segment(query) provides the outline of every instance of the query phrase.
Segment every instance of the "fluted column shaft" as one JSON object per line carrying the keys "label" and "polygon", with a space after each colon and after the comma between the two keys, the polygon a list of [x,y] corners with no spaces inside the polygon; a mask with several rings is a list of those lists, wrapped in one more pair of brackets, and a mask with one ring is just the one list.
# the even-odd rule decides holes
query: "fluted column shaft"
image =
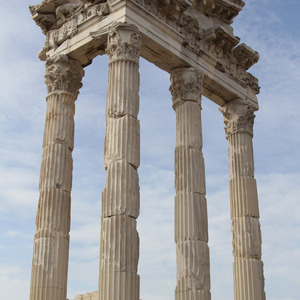
{"label": "fluted column shaft", "polygon": [[79,90],[82,85],[81,82],[84,72],[81,66],[77,61],[70,60],[67,56],[63,55],[48,60],[46,64],[46,73],[45,77],[48,90],[46,119],[44,133],[42,161],[41,165],[39,189],[40,194],[36,219],[36,230],[34,243],[30,295],[30,300],[66,300],[67,292],[67,282],[69,247],[70,215],[70,197],[72,182],[72,153],[74,141],[74,124],[75,102]]}
{"label": "fluted column shaft", "polygon": [[265,300],[264,285],[263,264],[261,260],[261,233],[260,229],[258,201],[256,181],[254,177],[254,165],[252,140],[253,134],[254,113],[252,107],[246,103],[240,100],[234,100],[220,108],[224,116],[226,136],[229,146],[230,195],[231,213],[233,241],[232,239],[234,261],[233,265],[234,287],[234,300]]}
{"label": "fluted column shaft", "polygon": [[175,188],[176,192],[175,203],[175,234],[177,269],[177,285],[175,291],[175,300],[210,300],[210,270],[208,240],[207,207],[205,195],[206,194],[204,161],[202,151],[201,99],[203,80],[203,75],[192,68],[177,68],[172,71],[171,76],[171,83],[170,90],[172,94],[173,103],[173,107],[176,113],[176,138],[175,161]]}
{"label": "fluted column shaft", "polygon": [[99,295],[99,300],[139,300],[139,277],[137,273],[139,254],[139,238],[136,227],[136,220],[139,214],[139,179],[137,170],[140,163],[140,124],[137,118],[139,109],[139,60],[141,39],[136,27],[119,23],[110,29],[106,51],[109,59],[108,88],[107,93],[106,126],[104,162],[107,173],[106,183],[102,195],[102,208],[100,254]]}

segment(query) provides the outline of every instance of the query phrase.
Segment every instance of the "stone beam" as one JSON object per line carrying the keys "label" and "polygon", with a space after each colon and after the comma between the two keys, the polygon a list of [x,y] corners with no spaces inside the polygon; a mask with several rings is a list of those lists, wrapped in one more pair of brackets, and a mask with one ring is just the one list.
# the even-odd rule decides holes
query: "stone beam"
{"label": "stone beam", "polygon": [[[80,61],[83,66],[90,64],[97,55],[105,54],[105,47],[108,29],[115,22],[126,22],[137,27],[142,37],[141,56],[169,73],[174,65],[181,67],[193,67],[204,73],[203,95],[220,105],[238,98],[250,102],[254,108],[259,109],[256,95],[259,91],[257,79],[245,71],[258,60],[258,54],[249,47],[238,46],[234,48],[239,40],[233,36],[232,28],[227,24],[216,26],[212,17],[204,17],[199,26],[198,21],[200,12],[190,7],[190,2],[184,2],[177,11],[171,10],[161,12],[169,18],[165,20],[159,17],[160,11],[156,13],[138,4],[138,0],[126,1],[116,0],[100,3],[82,8],[87,16],[92,16],[84,19],[81,12],[78,12],[64,23],[61,28],[48,32],[45,46],[40,55],[41,60],[60,54],[66,54],[70,57]],[[228,59],[226,52],[233,54]],[[235,63],[231,69],[231,63],[233,59]],[[243,78],[238,77],[241,70]],[[224,56],[219,60],[220,53]]]}

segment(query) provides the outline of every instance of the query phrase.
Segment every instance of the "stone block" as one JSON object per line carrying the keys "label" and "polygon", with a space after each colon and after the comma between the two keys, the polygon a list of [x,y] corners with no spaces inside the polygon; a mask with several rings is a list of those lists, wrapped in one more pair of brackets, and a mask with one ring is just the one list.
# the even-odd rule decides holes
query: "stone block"
{"label": "stone block", "polygon": [[233,254],[235,258],[260,259],[261,257],[261,237],[260,224],[258,218],[248,217],[240,217],[232,219],[232,230],[233,238],[232,242],[233,246]]}
{"label": "stone block", "polygon": [[70,203],[71,205],[70,193],[64,191],[60,189],[45,189],[40,192],[40,194],[36,219],[36,235],[48,236],[57,232],[68,234],[70,230]]}
{"label": "stone block", "polygon": [[201,108],[197,102],[186,101],[176,109],[176,146],[179,147],[191,148],[201,150],[202,148],[202,136],[201,113]]}
{"label": "stone block", "polygon": [[264,285],[263,264],[261,260],[251,259],[238,259],[233,264],[234,286],[234,299],[251,300],[265,300]]}
{"label": "stone block", "polygon": [[61,300],[66,299],[67,292],[66,289],[56,288],[44,286],[40,288],[38,287],[31,287],[30,292],[30,300]]}
{"label": "stone block", "polygon": [[75,103],[74,96],[70,94],[60,92],[56,92],[47,96],[46,121],[50,119],[54,118],[59,115],[63,115],[67,117],[73,117],[75,113]]}
{"label": "stone block", "polygon": [[[32,297],[31,299],[38,300],[49,300],[66,299],[67,293],[66,289],[68,265],[69,247],[69,235],[60,235],[54,232],[48,232],[48,235],[39,237],[35,236],[33,257],[32,264],[31,293]],[[47,275],[51,273],[51,277]]]}
{"label": "stone block", "polygon": [[107,174],[106,181],[102,196],[102,211],[103,217],[108,217],[116,215],[126,215],[132,217],[136,219],[139,214],[140,201],[139,190],[139,179],[138,175],[137,170],[127,163],[120,161],[122,162],[113,162],[107,166]]}
{"label": "stone block", "polygon": [[202,153],[200,150],[180,148],[176,147],[175,152],[175,187],[176,193],[181,192],[189,192],[205,194],[206,193],[205,182],[205,174],[204,159]]}
{"label": "stone block", "polygon": [[54,118],[50,119],[46,121],[45,126],[43,141],[43,147],[45,147],[52,144],[63,144],[67,146],[70,150],[73,150],[74,146],[74,121],[73,117],[69,117],[61,115],[59,115]]}
{"label": "stone block", "polygon": [[[254,162],[253,155],[252,136],[247,132],[248,128],[238,129],[241,131],[230,135],[228,138],[229,145],[228,149],[229,163],[229,168],[230,172],[229,173],[230,179],[238,178],[242,176],[249,177],[254,177]],[[233,125],[234,128],[240,124],[238,123],[237,125]],[[231,128],[232,132],[235,130]]]}
{"label": "stone block", "polygon": [[176,247],[177,267],[177,283],[176,292],[184,291],[189,290],[203,290],[209,292],[210,290],[210,270],[209,255],[209,251],[207,243],[199,241],[193,241],[190,240],[186,241],[177,243]]}
{"label": "stone block", "polygon": [[65,94],[55,94],[47,97],[47,108],[45,126],[44,132],[43,147],[47,146],[53,143],[59,143],[67,145],[69,149],[73,150],[74,144],[74,123],[75,105],[73,100],[73,105],[66,105],[64,99],[66,98],[73,97]]}
{"label": "stone block", "polygon": [[106,108],[106,116],[114,118],[122,116],[127,114],[137,118],[139,110],[139,79],[138,64],[131,61],[125,61],[120,60],[110,64],[108,79],[107,101]]}
{"label": "stone block", "polygon": [[99,300],[139,300],[139,296],[140,290],[139,292],[140,279],[138,275],[133,273],[127,272],[100,272],[99,279]]}
{"label": "stone block", "polygon": [[197,240],[202,241],[208,243],[208,232],[207,209],[207,205],[205,195],[195,193],[181,192],[176,195],[175,200],[175,242],[179,242],[189,240]]}
{"label": "stone block", "polygon": [[256,180],[251,177],[239,177],[230,180],[230,190],[231,212],[231,219],[238,217],[249,216],[259,218],[259,213],[258,200]]}
{"label": "stone block", "polygon": [[99,300],[99,296],[98,291],[94,291],[94,292],[84,294],[76,295],[74,299],[75,300]]}
{"label": "stone block", "polygon": [[100,267],[101,272],[127,272],[136,273],[139,256],[139,237],[136,228],[136,220],[127,216],[115,216],[107,218],[103,218],[101,226],[101,234]]}
{"label": "stone block", "polygon": [[70,150],[66,145],[60,144],[51,144],[43,149],[42,159],[41,166],[39,187],[40,191],[47,189],[60,189],[71,193],[72,179],[72,167],[73,163],[72,158],[72,154]]}
{"label": "stone block", "polygon": [[104,150],[104,164],[106,168],[110,163],[119,161],[123,161],[128,163],[132,165],[133,167],[138,168],[140,163],[140,126],[139,122],[136,118],[126,115],[120,118],[107,118],[106,123],[106,130]]}

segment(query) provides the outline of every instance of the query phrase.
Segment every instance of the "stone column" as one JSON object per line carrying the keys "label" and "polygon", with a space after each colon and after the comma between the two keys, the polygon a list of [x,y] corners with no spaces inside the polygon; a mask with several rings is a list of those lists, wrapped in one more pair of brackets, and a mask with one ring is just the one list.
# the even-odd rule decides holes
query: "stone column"
{"label": "stone column", "polygon": [[102,195],[102,209],[100,255],[99,296],[99,300],[139,300],[139,277],[137,273],[139,254],[139,238],[136,227],[136,220],[139,214],[139,179],[137,170],[140,163],[140,124],[137,118],[139,109],[139,64],[141,37],[136,27],[119,22],[110,29],[106,51],[109,59],[108,87],[107,94],[106,123],[106,130],[104,152],[104,162],[107,175],[105,186]]}
{"label": "stone column", "polygon": [[176,192],[175,203],[175,235],[177,266],[177,284],[175,292],[175,300],[210,300],[210,270],[208,240],[207,207],[205,195],[206,193],[204,160],[202,152],[201,98],[203,82],[203,75],[192,68],[178,68],[171,72],[171,83],[170,90],[172,94],[173,103],[173,107],[176,113],[176,138],[175,161],[175,188]]}
{"label": "stone column", "polygon": [[254,113],[252,107],[242,100],[234,100],[224,105],[220,110],[224,116],[226,136],[229,143],[229,161],[230,183],[230,198],[233,241],[232,239],[234,261],[233,265],[234,287],[234,300],[265,300],[264,286],[263,265],[261,259],[261,233],[260,229],[258,201],[256,181],[254,177],[254,169],[253,148],[252,141],[253,135]]}
{"label": "stone column", "polygon": [[77,61],[69,59],[65,54],[46,61],[46,73],[45,77],[48,91],[47,100],[47,109],[44,133],[43,148],[39,187],[40,194],[36,219],[36,230],[34,243],[30,295],[30,300],[66,300],[67,292],[67,282],[69,247],[70,215],[70,197],[72,181],[72,153],[74,141],[74,122],[75,104],[81,85],[81,80],[84,74],[82,67]]}

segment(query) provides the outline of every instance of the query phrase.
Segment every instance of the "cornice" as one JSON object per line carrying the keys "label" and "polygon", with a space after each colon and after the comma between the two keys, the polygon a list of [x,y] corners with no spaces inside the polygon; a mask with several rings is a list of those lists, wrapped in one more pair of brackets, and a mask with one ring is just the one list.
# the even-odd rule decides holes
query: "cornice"
{"label": "cornice", "polygon": [[[215,13],[213,13],[212,7],[206,11],[200,1],[176,0],[89,0],[78,0],[78,7],[69,5],[68,0],[48,0],[31,8],[33,18],[46,34],[46,40],[45,45],[39,56],[42,61],[59,54],[66,54],[75,59],[80,60],[82,65],[88,65],[96,55],[105,53],[108,30],[115,20],[136,25],[142,36],[141,55],[168,72],[173,68],[179,66],[190,66],[198,68],[205,74],[204,85],[204,94],[220,105],[235,98],[251,99],[253,103],[257,103],[256,95],[259,91],[258,79],[247,71],[259,58],[258,53],[239,41],[238,37],[234,36],[232,27]],[[214,6],[231,3],[235,11],[237,6],[242,7],[243,1],[214,1]],[[58,9],[61,13],[64,9],[70,8],[64,13],[65,19],[59,18]],[[106,31],[98,38],[93,34]],[[206,0],[208,5],[210,0]],[[58,5],[53,3],[63,3]]]}

